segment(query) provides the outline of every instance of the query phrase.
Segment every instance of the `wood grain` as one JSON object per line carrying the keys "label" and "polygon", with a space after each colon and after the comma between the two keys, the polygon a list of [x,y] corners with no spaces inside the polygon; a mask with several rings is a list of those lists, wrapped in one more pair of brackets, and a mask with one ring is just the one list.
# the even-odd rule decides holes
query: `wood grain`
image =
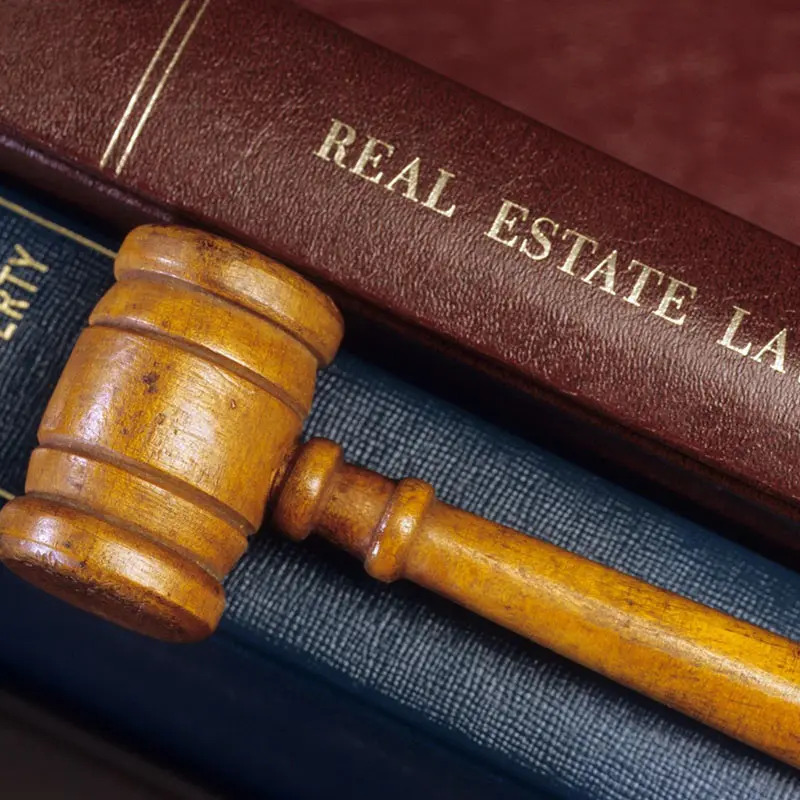
{"label": "wood grain", "polygon": [[134,630],[168,640],[191,641],[212,633],[224,608],[222,581],[243,553],[268,509],[272,526],[298,541],[315,532],[362,559],[369,574],[383,581],[409,579],[559,653],[793,765],[800,766],[800,645],[528,536],[439,502],[429,484],[411,478],[397,482],[344,462],[339,445],[319,438],[300,446],[301,425],[310,406],[316,370],[333,357],[342,335],[341,317],[326,297],[276,262],[210,235],[176,228],[145,227],[128,236],[117,262],[118,282],[98,305],[66,368],[41,423],[39,448],[32,455],[25,496],[9,502],[0,513],[0,555],[11,569],[58,596]]}
{"label": "wood grain", "polygon": [[96,307],[67,364],[40,424],[38,449],[32,455],[24,497],[7,504],[1,520],[0,554],[11,569],[68,601],[125,626],[163,639],[184,641],[202,638],[214,631],[225,604],[221,582],[246,549],[246,539],[260,527],[271,486],[297,440],[312,399],[317,366],[332,359],[342,335],[341,316],[327,297],[280,264],[219,238],[176,228],[144,227],[128,236],[115,263],[117,282]]}

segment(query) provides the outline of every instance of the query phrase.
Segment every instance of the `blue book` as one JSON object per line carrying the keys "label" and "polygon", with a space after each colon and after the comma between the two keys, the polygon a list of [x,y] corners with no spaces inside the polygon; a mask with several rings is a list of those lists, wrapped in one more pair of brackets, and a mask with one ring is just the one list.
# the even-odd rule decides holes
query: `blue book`
{"label": "blue book", "polygon": [[[600,800],[641,800],[669,798],[800,798],[799,773],[409,584],[381,585],[368,577],[357,562],[312,538],[297,546],[265,530],[226,583],[230,605],[218,633],[204,644],[179,646],[150,641],[86,616],[0,572],[0,673],[9,686],[39,697],[109,734],[234,796],[315,798],[321,796],[405,798],[596,798]],[[800,576],[660,506],[395,377],[345,351],[322,377],[306,432],[340,440],[350,460],[394,477],[417,476],[434,483],[442,499],[800,641]],[[37,262],[7,271],[19,279],[0,286],[0,494],[6,498],[23,491],[25,466],[44,405],[88,312],[112,280],[111,262],[120,237],[83,218],[10,184],[0,187],[0,256],[6,264]]]}

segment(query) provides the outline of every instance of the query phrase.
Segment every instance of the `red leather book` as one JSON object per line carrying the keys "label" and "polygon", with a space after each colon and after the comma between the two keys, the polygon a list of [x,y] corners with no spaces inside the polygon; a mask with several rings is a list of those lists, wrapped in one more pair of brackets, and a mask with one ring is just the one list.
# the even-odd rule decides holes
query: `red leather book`
{"label": "red leather book", "polygon": [[725,4],[677,0],[665,4],[642,0],[614,0],[613,4],[584,0],[556,3],[545,0],[346,0],[298,0],[300,4],[384,46],[718,206],[796,243],[800,242],[800,160],[796,156],[800,119],[794,100],[800,90],[800,74],[797,70],[797,6],[784,0],[729,0]]}
{"label": "red leather book", "polygon": [[[593,431],[585,442],[795,550],[799,549],[800,441],[795,409],[800,395],[800,341],[792,325],[800,294],[795,278],[798,248],[286,3],[239,0],[166,0],[145,4],[113,0],[13,0],[0,10],[3,83],[0,87],[0,167],[126,223],[172,216],[205,224],[268,252],[334,288],[341,302],[478,365],[580,431]],[[0,293],[0,315],[7,313],[14,296]]]}

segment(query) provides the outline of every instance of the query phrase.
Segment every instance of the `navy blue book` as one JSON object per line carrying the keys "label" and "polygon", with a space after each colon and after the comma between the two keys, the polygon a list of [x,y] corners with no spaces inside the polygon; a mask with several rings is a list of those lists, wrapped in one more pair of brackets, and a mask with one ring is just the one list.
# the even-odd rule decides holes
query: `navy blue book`
{"label": "navy blue book", "polygon": [[[350,798],[595,798],[599,800],[800,798],[799,773],[408,584],[378,585],[353,561],[319,541],[292,544],[264,531],[226,584],[230,606],[218,633],[202,645],[177,646],[150,641],[80,613],[0,572],[0,618],[0,673],[7,686],[34,696],[160,761],[235,797],[317,798],[325,794]],[[791,571],[395,376],[345,351],[322,377],[306,432],[342,441],[348,459],[395,477],[414,475],[434,483],[442,499],[800,641],[800,575]],[[45,403],[89,311],[112,281],[112,257],[120,239],[99,225],[9,183],[0,185],[0,495],[6,499],[23,490],[26,462]]]}

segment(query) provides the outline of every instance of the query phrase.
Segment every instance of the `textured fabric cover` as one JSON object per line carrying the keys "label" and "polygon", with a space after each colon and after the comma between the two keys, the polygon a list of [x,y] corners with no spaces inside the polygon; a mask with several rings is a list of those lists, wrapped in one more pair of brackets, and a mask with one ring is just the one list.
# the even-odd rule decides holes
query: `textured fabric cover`
{"label": "textured fabric cover", "polygon": [[[300,546],[263,536],[229,581],[230,608],[224,623],[224,634],[279,642],[288,652],[317,663],[336,682],[374,693],[376,700],[397,713],[443,727],[466,746],[484,748],[519,774],[566,796],[635,800],[674,798],[800,798],[800,781],[796,772],[462,611],[408,583],[383,587],[362,574],[357,564],[309,541]],[[414,475],[434,482],[442,499],[542,537],[657,584],[800,640],[800,577],[595,476],[413,388],[344,353],[322,378],[308,430],[344,442],[347,458],[395,477]]]}
{"label": "textured fabric cover", "polygon": [[[228,582],[230,608],[216,637],[197,647],[177,647],[140,638],[82,614],[0,572],[0,680],[24,681],[43,699],[52,696],[159,757],[248,790],[231,796],[318,797],[320,785],[347,797],[408,796],[410,784],[419,798],[518,797],[520,787],[542,787],[549,796],[625,800],[700,798],[775,800],[800,796],[799,774],[405,583],[386,587],[369,579],[356,561],[312,538],[300,546],[264,534]],[[344,353],[322,378],[308,432],[341,440],[350,459],[394,476],[415,475],[433,481],[443,499],[527,531],[800,640],[800,577],[595,476]],[[0,487],[19,493],[37,418],[85,313],[110,279],[110,260],[16,215],[0,210],[0,240],[6,254],[19,241],[53,266],[11,348],[0,350]],[[2,196],[114,247],[117,243],[46,205],[3,188]],[[463,755],[469,759],[471,793],[463,790]],[[409,741],[409,730],[428,753],[427,761]],[[440,781],[424,783],[439,758]]]}
{"label": "textured fabric cover", "polygon": [[[517,800],[548,797],[498,767],[420,729],[414,720],[402,720],[320,676],[315,660],[286,659],[280,640],[254,636],[239,628],[191,647],[176,646],[141,637],[79,611],[24,583],[0,566],[0,687],[23,693],[161,761],[233,797],[318,798],[322,796],[406,800],[412,794],[437,800]],[[70,350],[92,307],[112,282],[111,256],[120,239],[92,222],[0,180],[0,258],[7,259],[19,243],[48,266],[13,338],[0,344],[0,505],[8,493],[23,493],[28,455],[35,446],[38,422]],[[80,239],[81,235],[102,245],[100,249]]]}

